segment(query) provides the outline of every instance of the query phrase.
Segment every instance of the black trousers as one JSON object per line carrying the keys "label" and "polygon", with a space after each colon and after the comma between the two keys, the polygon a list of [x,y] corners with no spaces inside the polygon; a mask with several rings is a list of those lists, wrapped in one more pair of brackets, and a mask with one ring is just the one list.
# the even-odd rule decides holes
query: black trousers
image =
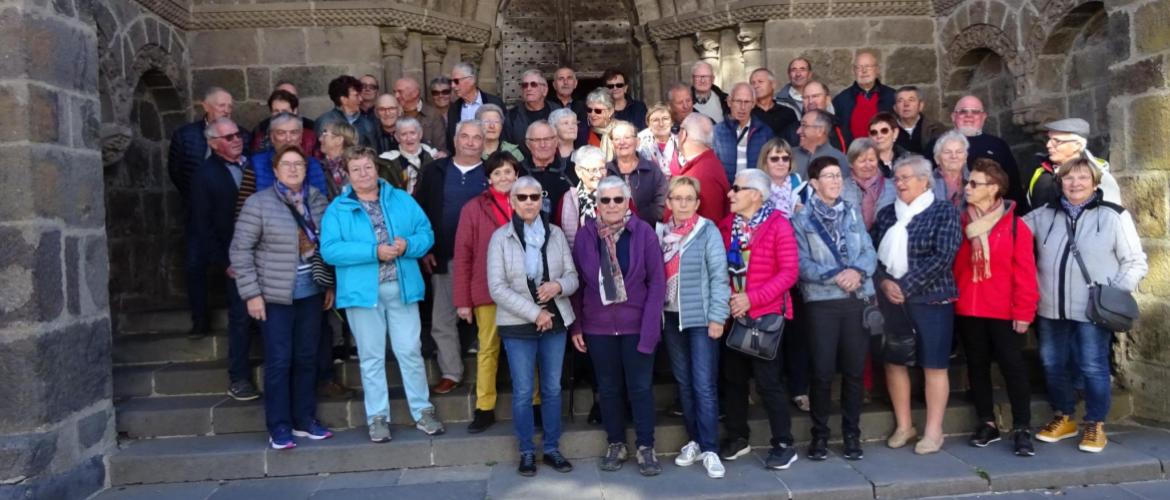
{"label": "black trousers", "polygon": [[991,374],[991,364],[993,360],[998,364],[1006,385],[1012,412],[1013,428],[1028,428],[1031,420],[1030,405],[1030,383],[1022,352],[1025,342],[1024,335],[1014,332],[1011,320],[991,319],[957,315],[956,325],[966,354],[971,397],[975,406],[978,418],[982,423],[995,420]]}
{"label": "black trousers", "polygon": [[812,436],[827,439],[830,435],[829,424],[832,382],[839,369],[842,377],[841,398],[843,436],[854,437],[860,436],[859,422],[863,396],[862,377],[870,341],[869,334],[862,328],[862,313],[867,303],[855,298],[841,299],[806,303],[806,324],[815,325],[815,331],[810,331],[809,340],[812,365],[812,379],[810,395],[811,416],[813,424]]}
{"label": "black trousers", "polygon": [[747,420],[748,412],[749,380],[754,377],[756,382],[756,388],[767,414],[772,435],[770,443],[774,447],[781,443],[790,446],[793,442],[790,418],[785,388],[782,378],[784,352],[778,353],[775,360],[767,361],[746,355],[728,348],[724,344],[722,359],[720,363],[723,379],[723,393],[726,416],[724,423],[728,439],[740,438],[749,439],[750,431]]}

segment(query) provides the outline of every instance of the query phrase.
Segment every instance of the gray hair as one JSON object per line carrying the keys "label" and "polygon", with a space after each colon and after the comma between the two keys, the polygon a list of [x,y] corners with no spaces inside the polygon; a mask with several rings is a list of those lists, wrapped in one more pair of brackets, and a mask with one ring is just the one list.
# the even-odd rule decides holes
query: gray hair
{"label": "gray hair", "polygon": [[918,155],[911,155],[902,158],[896,161],[893,166],[892,171],[896,173],[900,168],[907,167],[912,169],[913,174],[917,177],[926,179],[928,188],[933,188],[934,180],[932,173],[932,165],[928,159]]}
{"label": "gray hair", "polygon": [[610,131],[610,137],[612,138],[618,129],[624,129],[628,128],[633,136],[637,137],[638,130],[633,123],[627,121],[621,120],[615,120],[612,125]]}
{"label": "gray hair", "polygon": [[756,93],[754,88],[749,84],[745,82],[740,82],[733,85],[729,93],[729,100],[731,95],[734,95],[735,91],[740,88],[746,88],[750,94],[752,98],[753,102],[757,99]]}
{"label": "gray hair", "polygon": [[533,122],[528,126],[525,132],[525,140],[529,139],[532,134],[534,127],[544,126],[553,129],[554,135],[556,131],[548,121],[541,119]]}
{"label": "gray hair", "polygon": [[849,146],[846,154],[848,161],[851,165],[855,163],[858,157],[862,154],[870,150],[877,151],[877,143],[873,140],[867,137],[862,137],[854,140]]}
{"label": "gray hair", "polygon": [[710,119],[700,113],[693,112],[686,117],[680,125],[680,129],[686,131],[688,140],[693,140],[710,147],[713,141],[713,128]]}
{"label": "gray hair", "polygon": [[938,137],[934,145],[932,153],[935,160],[937,162],[946,143],[951,142],[956,142],[961,143],[964,149],[969,149],[970,145],[968,139],[963,134],[956,130],[949,130]]}
{"label": "gray hair", "polygon": [[207,101],[216,95],[222,93],[227,94],[230,98],[232,94],[222,87],[216,86],[210,86],[204,91],[202,99],[203,101]]}
{"label": "gray hair", "polygon": [[522,189],[528,189],[535,188],[538,192],[542,192],[543,188],[540,182],[535,178],[526,174],[525,176],[519,177],[513,184],[509,192],[509,196],[514,196]]}
{"label": "gray hair", "polygon": [[204,135],[205,139],[219,138],[217,127],[220,125],[230,124],[235,125],[235,121],[228,117],[220,117],[207,124],[204,130]]}
{"label": "gray hair", "polygon": [[469,125],[473,125],[479,128],[483,133],[483,124],[481,120],[475,119],[465,120],[461,121],[456,125],[455,130],[455,135],[459,134],[465,126]]}
{"label": "gray hair", "polygon": [[432,79],[429,83],[429,87],[432,88],[438,85],[446,85],[450,87],[451,83],[450,79],[444,76],[439,76]]}
{"label": "gray hair", "polygon": [[736,182],[743,187],[751,188],[759,192],[763,200],[767,200],[771,195],[771,180],[768,174],[762,170],[754,168],[748,168],[737,173],[735,177]]}
{"label": "gray hair", "polygon": [[421,135],[422,129],[421,123],[417,119],[409,117],[399,117],[396,122],[396,130],[401,130],[404,128],[408,128],[412,127],[416,129]]}
{"label": "gray hair", "polygon": [[593,194],[594,198],[597,199],[601,197],[600,193],[605,190],[616,188],[621,188],[624,197],[628,199],[632,197],[631,188],[622,177],[614,175],[610,175],[603,178],[599,183]]}
{"label": "gray hair", "polygon": [[916,94],[916,98],[920,101],[924,100],[923,99],[923,95],[921,90],[917,86],[911,85],[907,85],[897,88],[895,95],[905,92],[913,92]]}
{"label": "gray hair", "polygon": [[576,122],[577,116],[570,108],[560,108],[551,112],[547,121],[549,124],[554,126],[559,125],[561,121],[567,118],[573,118]]}
{"label": "gray hair", "polygon": [[614,110],[614,102],[612,96],[607,88],[603,87],[599,87],[588,94],[585,101],[588,104],[599,104],[611,110]]}
{"label": "gray hair", "polygon": [[303,129],[303,123],[301,118],[288,112],[281,112],[271,117],[269,124],[269,129],[270,131],[279,126],[282,126],[290,122],[295,124],[297,129]]}
{"label": "gray hair", "polygon": [[767,75],[768,79],[771,83],[775,83],[775,76],[773,72],[767,68],[762,67],[754,70],[749,74],[749,78],[755,74],[761,72],[765,73]]}
{"label": "gray hair", "polygon": [[826,131],[826,134],[830,133],[833,125],[832,118],[827,112],[820,110],[807,110],[804,115],[812,115],[815,123]]}
{"label": "gray hair", "polygon": [[491,112],[496,112],[502,121],[505,116],[503,109],[499,105],[488,103],[483,103],[477,110],[474,116],[477,121],[482,121],[485,114]]}
{"label": "gray hair", "polygon": [[696,69],[698,69],[701,65],[705,65],[709,69],[711,69],[714,73],[714,67],[710,64],[702,60],[699,60],[692,64],[690,72],[693,75]]}
{"label": "gray hair", "polygon": [[472,78],[477,79],[476,68],[471,62],[462,61],[453,65],[452,71],[459,70],[467,75]]}
{"label": "gray hair", "polygon": [[521,76],[521,82],[525,78],[531,76],[536,76],[540,78],[542,82],[546,80],[545,79],[543,73],[540,69],[535,69],[530,69],[523,72]]}
{"label": "gray hair", "polygon": [[604,152],[598,147],[590,145],[584,145],[577,149],[573,154],[574,162],[579,165],[589,163],[598,163],[604,166],[606,161]]}
{"label": "gray hair", "polygon": [[672,101],[672,94],[676,92],[684,92],[689,95],[691,92],[690,86],[687,85],[680,82],[676,82],[669,87],[666,93],[666,101],[668,102]]}

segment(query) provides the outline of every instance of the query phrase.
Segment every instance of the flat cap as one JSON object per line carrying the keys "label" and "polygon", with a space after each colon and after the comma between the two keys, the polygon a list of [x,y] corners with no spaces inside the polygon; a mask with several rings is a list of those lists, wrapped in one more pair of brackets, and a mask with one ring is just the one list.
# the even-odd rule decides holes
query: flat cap
{"label": "flat cap", "polygon": [[1049,131],[1068,133],[1076,134],[1086,138],[1090,135],[1090,126],[1087,121],[1080,118],[1067,118],[1043,124],[1043,128]]}

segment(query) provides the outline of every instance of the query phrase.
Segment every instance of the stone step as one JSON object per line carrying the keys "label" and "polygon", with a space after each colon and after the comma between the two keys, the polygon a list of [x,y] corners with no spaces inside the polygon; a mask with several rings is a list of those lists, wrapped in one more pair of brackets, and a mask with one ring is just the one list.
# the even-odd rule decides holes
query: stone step
{"label": "stone step", "polygon": [[[192,327],[190,313],[186,310],[173,309],[166,310],[126,313],[118,314],[116,318],[116,332],[120,334],[129,333],[185,333]],[[226,309],[213,309],[208,313],[209,327],[214,330],[226,330],[228,322]]]}
{"label": "stone step", "polygon": [[[278,451],[267,448],[266,434],[262,432],[125,441],[121,450],[108,459],[111,485],[218,480],[440,466],[503,463],[515,463],[518,459],[512,426],[500,421],[482,434],[468,435],[465,425],[449,425],[445,435],[429,437],[407,426],[393,425],[393,442],[382,444],[370,443],[365,427],[338,431],[333,439],[316,442],[301,439],[296,450]],[[602,427],[587,424],[579,419],[571,423],[566,420],[560,448],[568,458],[577,459],[599,456],[604,451],[605,433]],[[688,439],[681,419],[659,414],[655,429],[656,450],[667,452],[679,449]],[[884,405],[872,404],[865,407],[860,420],[864,440],[882,440],[893,426],[893,416]],[[976,423],[971,406],[963,401],[951,401],[945,417],[944,431],[949,435],[966,436]],[[752,407],[749,423],[752,430],[751,444],[756,447],[767,447],[770,436],[767,421],[761,408]],[[792,433],[800,443],[808,439],[811,423],[806,413],[793,412]],[[1034,423],[1038,424],[1050,418],[1047,405],[1036,397],[1033,401]],[[917,423],[925,418],[925,409],[918,403],[912,412]],[[831,423],[835,432],[839,427],[839,418],[835,416]],[[885,448],[881,443],[872,443],[868,449]],[[633,442],[633,428],[628,430],[628,441]],[[956,438],[953,445],[965,440]]]}

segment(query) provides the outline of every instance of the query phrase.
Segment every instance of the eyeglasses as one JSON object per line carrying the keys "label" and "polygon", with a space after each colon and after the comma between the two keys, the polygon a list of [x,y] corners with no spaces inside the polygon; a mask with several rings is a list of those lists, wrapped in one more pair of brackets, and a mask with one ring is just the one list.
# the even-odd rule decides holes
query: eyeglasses
{"label": "eyeglasses", "polygon": [[877,129],[869,129],[869,135],[872,136],[886,135],[891,133],[892,129],[888,127],[885,127]]}
{"label": "eyeglasses", "polygon": [[604,108],[588,108],[589,112],[593,114],[600,115],[601,115],[607,112],[608,110]]}
{"label": "eyeglasses", "polygon": [[481,120],[481,123],[486,126],[492,125],[493,126],[497,126],[502,124],[502,120]]}
{"label": "eyeglasses", "polygon": [[901,184],[909,182],[911,180],[916,178],[918,176],[912,175],[908,176],[895,176],[893,180],[895,184]]}
{"label": "eyeglasses", "polygon": [[283,168],[304,169],[306,166],[306,162],[302,161],[296,161],[288,162],[282,161],[277,164]]}
{"label": "eyeglasses", "polygon": [[667,198],[671,201],[678,203],[691,203],[696,202],[698,198],[694,196],[670,196]]}
{"label": "eyeglasses", "polygon": [[222,135],[217,138],[222,139],[228,141],[234,141],[238,139],[242,139],[241,133],[239,131],[229,134]]}
{"label": "eyeglasses", "polygon": [[471,77],[463,77],[455,78],[457,77],[454,77],[450,78],[452,85],[459,85],[461,81],[471,79]]}
{"label": "eyeglasses", "polygon": [[748,100],[738,99],[729,100],[731,105],[748,106],[752,106],[755,104],[754,101]]}
{"label": "eyeglasses", "polygon": [[376,91],[380,89],[378,84],[363,84],[361,87],[363,91],[368,90]]}
{"label": "eyeglasses", "polygon": [[668,116],[659,115],[649,119],[650,123],[670,123],[672,119]]}
{"label": "eyeglasses", "polygon": [[692,78],[696,80],[709,80],[713,78],[713,75],[692,75]]}
{"label": "eyeglasses", "polygon": [[443,96],[450,95],[451,93],[451,89],[444,89],[440,90],[431,90],[431,95],[434,96]]}
{"label": "eyeglasses", "polygon": [[375,110],[377,113],[390,112],[397,112],[400,108],[396,106],[390,106],[388,107],[376,107]]}
{"label": "eyeglasses", "polygon": [[543,193],[537,193],[529,194],[519,193],[514,195],[517,200],[521,202],[528,202],[526,201],[538,202],[542,199]]}
{"label": "eyeglasses", "polygon": [[552,136],[547,137],[531,138],[526,139],[528,142],[540,144],[541,143],[550,143],[555,141],[556,137]]}
{"label": "eyeglasses", "polygon": [[788,155],[772,155],[767,158],[770,163],[789,162],[791,157]]}
{"label": "eyeglasses", "polygon": [[738,193],[744,190],[756,190],[755,188],[746,186],[742,186],[737,184],[733,184],[731,187],[731,191]]}
{"label": "eyeglasses", "polygon": [[1059,139],[1054,137],[1050,137],[1047,142],[1047,144],[1053,144],[1059,146],[1068,143],[1079,142],[1075,139]]}
{"label": "eyeglasses", "polygon": [[600,204],[605,205],[611,204],[620,205],[626,203],[626,198],[623,196],[619,196],[615,197],[599,197],[598,200]]}
{"label": "eyeglasses", "polygon": [[974,189],[981,186],[985,186],[993,184],[994,183],[986,182],[978,182],[974,180],[968,180],[966,184],[968,186]]}
{"label": "eyeglasses", "polygon": [[843,178],[843,175],[840,173],[823,173],[816,178],[819,180],[839,180]]}
{"label": "eyeglasses", "polygon": [[612,83],[604,85],[608,88],[612,90],[615,89],[620,89],[625,87],[627,85],[624,83]]}
{"label": "eyeglasses", "polygon": [[983,114],[985,110],[974,108],[962,108],[954,111],[954,113],[963,116],[975,116]]}
{"label": "eyeglasses", "polygon": [[529,81],[531,82],[522,82],[519,84],[521,88],[536,88],[541,87],[545,84],[542,82],[533,82]]}

